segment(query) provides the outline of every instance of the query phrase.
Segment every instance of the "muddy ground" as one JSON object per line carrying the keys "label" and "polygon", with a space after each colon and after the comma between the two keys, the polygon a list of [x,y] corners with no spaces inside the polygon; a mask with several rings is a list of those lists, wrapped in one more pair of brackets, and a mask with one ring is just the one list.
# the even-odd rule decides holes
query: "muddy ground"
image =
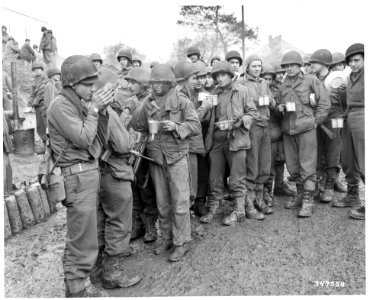
{"label": "muddy ground", "polygon": [[[283,197],[278,197],[276,203],[274,214],[261,221],[248,220],[233,227],[221,226],[222,215],[230,209],[230,202],[226,201],[213,222],[207,225],[200,224],[198,217],[192,216],[192,232],[193,240],[190,251],[182,261],[175,263],[168,263],[166,254],[157,256],[152,253],[153,245],[144,244],[141,238],[132,242],[135,254],[128,258],[126,266],[128,271],[139,273],[143,279],[139,284],[128,289],[107,290],[110,296],[163,296],[260,295],[348,295],[365,294],[365,222],[353,220],[348,217],[348,209],[333,208],[329,205],[317,203],[314,216],[308,219],[297,219],[296,210],[287,210],[282,206],[287,199]],[[58,212],[47,220],[5,241],[5,297],[64,297],[63,276],[61,260],[66,235],[65,208],[60,206]],[[330,286],[331,281],[335,287]]]}

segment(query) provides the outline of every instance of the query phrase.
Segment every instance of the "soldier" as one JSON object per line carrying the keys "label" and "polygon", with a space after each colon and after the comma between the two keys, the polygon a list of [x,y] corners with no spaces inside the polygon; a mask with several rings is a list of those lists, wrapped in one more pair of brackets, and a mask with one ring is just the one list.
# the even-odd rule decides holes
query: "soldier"
{"label": "soldier", "polygon": [[98,72],[101,67],[103,63],[103,60],[99,53],[94,53],[90,55],[90,58],[98,70]]}
{"label": "soldier", "polygon": [[6,43],[7,45],[8,38],[7,27],[4,25],[2,25],[2,53],[4,54]]}
{"label": "soldier", "polygon": [[[214,65],[212,72],[212,77],[218,84],[212,94],[217,95],[218,105],[212,105],[212,101],[204,101],[198,110],[200,119],[203,120],[207,113],[211,110],[211,114],[208,131],[205,140],[205,145],[206,153],[209,153],[210,166],[209,187],[209,196],[207,205],[209,210],[207,214],[199,219],[203,223],[209,223],[213,218],[223,197],[225,168],[226,164],[230,167],[229,187],[234,201],[234,208],[232,212],[223,219],[223,224],[229,226],[234,224],[238,221],[243,221],[245,217],[252,218],[257,214],[254,204],[250,202],[250,198],[246,197],[246,150],[251,147],[251,142],[249,136],[253,119],[258,115],[256,108],[252,100],[248,97],[247,90],[243,87],[233,82],[234,70],[230,63],[223,61]],[[227,125],[226,129],[223,124]]]}
{"label": "soldier", "polygon": [[[269,129],[271,141],[271,170],[269,179],[266,183],[265,186],[270,197],[266,197],[267,203],[270,207],[274,205],[273,201],[274,197],[272,196],[293,196],[296,194],[289,187],[284,180],[284,173],[285,159],[283,143],[283,134],[281,128],[281,118],[277,114],[274,109],[270,109],[270,116]],[[265,68],[262,74],[261,72],[261,77],[265,79],[269,85],[272,95],[276,99],[279,88],[274,84],[276,77],[276,73],[269,69]],[[274,186],[273,192],[272,190],[272,186]]]}
{"label": "soldier", "polygon": [[[189,137],[189,156],[188,160],[189,162],[190,184],[190,200],[191,204],[194,204],[194,213],[199,216],[200,214],[200,209],[205,203],[205,199],[197,199],[199,177],[198,176],[198,161],[204,158],[204,145],[201,131],[197,135]],[[199,66],[203,66],[202,62],[198,61],[194,63],[186,62],[181,62],[176,65],[174,69],[175,78],[177,82],[176,90],[178,91],[180,95],[191,100],[194,109],[197,109],[199,105],[198,98],[194,98],[199,95],[194,93],[195,79],[200,71]]]}
{"label": "soldier", "polygon": [[194,63],[199,60],[200,60],[200,52],[199,48],[195,46],[191,46],[191,48],[190,46],[187,52],[187,56],[190,60],[193,64]]}
{"label": "soldier", "polygon": [[3,101],[3,111],[8,110],[8,111],[12,111],[13,110],[13,106],[12,102],[13,96],[12,97],[13,89],[12,82],[10,77],[4,69],[3,67],[2,76],[2,81]]}
{"label": "soldier", "polygon": [[28,102],[28,106],[34,108],[36,113],[36,118],[37,132],[44,144],[45,144],[46,140],[46,131],[45,120],[44,118],[46,110],[44,102],[44,93],[45,87],[49,81],[47,77],[45,76],[44,72],[44,68],[42,64],[38,63],[34,63],[32,66],[32,70],[34,74],[34,80],[31,86],[31,90],[30,97]]}
{"label": "soldier", "polygon": [[[107,107],[109,134],[108,142],[103,145],[103,153],[100,158],[100,166],[101,180],[97,213],[98,235],[98,239],[99,251],[96,263],[90,275],[91,282],[95,283],[101,280],[104,288],[108,289],[117,288],[126,288],[135,285],[141,280],[137,275],[128,275],[123,269],[125,257],[131,254],[129,246],[132,220],[133,197],[130,183],[134,180],[132,168],[129,162],[130,151],[133,147],[135,143],[135,134],[129,134],[125,128],[119,117],[119,112],[110,106]],[[105,83],[100,80],[94,83],[96,89]]]}
{"label": "soldier", "polygon": [[64,271],[65,297],[84,297],[89,296],[108,297],[107,293],[98,290],[90,286],[86,288],[86,279],[88,278],[98,256],[97,209],[97,200],[100,180],[98,159],[101,153],[102,145],[107,143],[108,133],[108,122],[109,116],[106,112],[106,107],[114,100],[111,91],[98,91],[93,94],[93,85],[98,78],[96,66],[86,57],[79,54],[66,58],[61,67],[63,91],[51,103],[48,109],[48,124],[52,154],[55,160],[59,157],[57,165],[60,169],[64,179],[66,198],[62,203],[67,209],[67,242],[62,261]]}
{"label": "soldier", "polygon": [[[332,120],[343,116],[344,112],[341,106],[341,98],[338,89],[328,88],[329,99],[331,103],[331,107],[326,121],[320,126],[317,129],[318,160],[317,171],[318,180],[317,185],[317,192],[320,189],[319,184],[320,178],[322,178],[324,189],[323,193],[319,194],[320,201],[324,203],[328,203],[332,202],[334,194],[334,181],[338,178],[340,167],[341,128],[333,128],[332,124]],[[321,82],[324,87],[325,85],[325,80],[330,72],[329,67],[332,63],[332,55],[328,49],[319,49],[312,54],[310,62],[311,63],[311,67],[315,75]],[[325,130],[329,129],[334,135],[334,137],[328,136]]]}
{"label": "soldier", "polygon": [[226,53],[225,60],[229,62],[231,65],[234,71],[234,81],[238,79],[241,74],[240,71],[240,67],[242,66],[243,60],[239,52],[233,50]]}
{"label": "soldier", "polygon": [[[188,137],[199,134],[201,129],[198,117],[189,100],[182,96],[176,91],[174,74],[170,66],[158,63],[151,71],[150,80],[153,92],[152,96],[146,99],[143,107],[134,122],[138,131],[148,133],[148,129],[153,133],[153,123],[159,131],[150,140],[147,147],[149,156],[156,162],[150,164],[150,173],[153,179],[159,216],[159,222],[163,239],[163,243],[158,242],[155,251],[155,255],[174,247],[174,251],[169,256],[170,261],[178,261],[189,251],[188,243],[191,239],[189,204],[190,193],[189,188],[189,173],[187,157],[189,146]],[[147,124],[150,119],[151,125]]]}
{"label": "soldier", "polygon": [[332,54],[332,63],[329,68],[331,72],[332,71],[342,71],[344,70],[346,66],[345,59],[345,55],[341,53],[337,52],[336,52]]}
{"label": "soldier", "polygon": [[21,50],[18,47],[18,43],[16,42],[15,41],[13,37],[8,37],[8,39],[7,43],[5,47],[4,58],[7,60],[12,61],[16,61],[18,58],[19,60]]}
{"label": "soldier", "polygon": [[278,89],[281,84],[282,84],[284,80],[285,70],[279,66],[275,68],[275,74],[276,76],[272,85],[273,89]]}
{"label": "soldier", "polygon": [[346,64],[349,65],[352,71],[347,84],[347,95],[345,103],[346,111],[343,132],[343,139],[341,153],[341,161],[347,184],[348,190],[346,197],[340,201],[336,201],[335,207],[352,207],[350,214],[351,218],[365,220],[365,206],[361,201],[359,195],[359,184],[361,179],[365,184],[365,156],[364,111],[364,50],[364,44],[357,43],[350,46],[346,52]]}
{"label": "soldier", "polygon": [[115,100],[119,102],[123,108],[124,104],[127,99],[133,96],[133,94],[129,91],[128,86],[128,82],[124,78],[132,68],[132,55],[130,51],[122,49],[123,50],[120,50],[117,56],[117,59],[120,64],[121,68],[121,70],[118,74],[119,79],[118,80],[118,86],[115,93]]}
{"label": "soldier", "polygon": [[220,57],[216,55],[217,56],[213,56],[210,61],[210,65],[212,68],[214,64],[221,61],[221,58]]}
{"label": "soldier", "polygon": [[206,68],[206,73],[207,73],[206,77],[206,81],[204,85],[204,87],[205,91],[210,92],[215,88],[216,84],[211,75],[212,68],[213,67],[209,66],[207,67]]}
{"label": "soldier", "polygon": [[246,67],[244,75],[238,82],[247,88],[248,94],[248,98],[253,101],[259,112],[258,116],[251,127],[250,132],[251,148],[247,150],[247,154],[246,158],[247,162],[246,166],[247,174],[246,180],[247,184],[247,197],[250,198],[250,202],[255,203],[257,208],[261,213],[257,219],[263,219],[265,214],[272,214],[274,209],[270,208],[272,200],[268,192],[268,189],[264,187],[270,177],[271,165],[271,142],[269,129],[270,109],[275,109],[276,103],[271,92],[268,84],[260,75],[262,68],[262,60],[255,54],[249,57],[246,63]]}
{"label": "soldier", "polygon": [[36,56],[34,50],[31,48],[30,43],[30,39],[26,39],[25,42],[25,44],[21,47],[20,52],[20,58],[24,60],[29,63],[32,63],[36,60]]}
{"label": "soldier", "polygon": [[41,32],[43,33],[40,43],[39,48],[40,53],[41,51],[42,53],[46,44],[47,34],[47,28],[44,26],[42,26],[41,28]]}
{"label": "soldier", "polygon": [[141,59],[138,55],[134,55],[132,59],[132,64],[133,68],[141,68],[142,64],[142,60]]}
{"label": "soldier", "polygon": [[[144,235],[143,240],[146,243],[157,241],[157,231],[155,225],[158,218],[158,212],[156,204],[155,191],[153,181],[149,173],[149,163],[147,160],[141,159],[141,161],[135,175],[136,181],[132,184],[133,198],[133,227],[131,237],[132,239]],[[143,108],[145,101],[151,94],[149,83],[150,74],[142,68],[134,68],[129,71],[125,78],[128,82],[128,89],[134,94],[138,104],[135,106],[125,107],[124,112],[128,109],[127,115],[138,115]],[[142,148],[144,141],[149,136],[144,136],[141,138],[142,142],[137,147],[138,149]],[[145,148],[142,154],[147,155],[147,151]],[[145,232],[143,229],[142,223],[145,227]],[[131,125],[135,128],[135,124]]]}
{"label": "soldier", "polygon": [[310,61],[311,59],[311,55],[313,54],[307,54],[303,56],[303,66],[301,70],[302,70],[303,74],[307,75],[309,74],[313,74],[313,72]]}
{"label": "soldier", "polygon": [[[288,51],[282,58],[281,66],[285,68],[287,75],[284,82],[280,87],[277,97],[277,110],[283,118],[282,125],[284,148],[287,167],[290,174],[295,180],[297,189],[297,197],[293,197],[286,203],[285,208],[301,207],[298,213],[298,217],[308,217],[312,216],[314,203],[313,196],[316,180],[317,150],[317,144],[316,127],[325,121],[330,109],[330,103],[327,92],[319,80],[310,75],[304,75],[300,68],[302,67],[303,63],[301,55],[295,51]],[[318,105],[314,108],[311,106],[309,95],[313,92]]]}

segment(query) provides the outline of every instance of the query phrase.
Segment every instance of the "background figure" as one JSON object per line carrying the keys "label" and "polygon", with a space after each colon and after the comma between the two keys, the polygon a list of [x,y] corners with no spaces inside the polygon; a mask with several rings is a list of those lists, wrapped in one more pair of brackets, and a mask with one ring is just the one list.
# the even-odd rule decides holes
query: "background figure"
{"label": "background figure", "polygon": [[31,48],[30,43],[30,39],[26,39],[24,44],[21,48],[20,54],[20,58],[24,60],[28,63],[32,63],[35,62],[36,58],[36,56],[35,51]]}
{"label": "background figure", "polygon": [[2,26],[2,53],[4,54],[6,43],[7,45],[8,38],[7,27],[3,25]]}

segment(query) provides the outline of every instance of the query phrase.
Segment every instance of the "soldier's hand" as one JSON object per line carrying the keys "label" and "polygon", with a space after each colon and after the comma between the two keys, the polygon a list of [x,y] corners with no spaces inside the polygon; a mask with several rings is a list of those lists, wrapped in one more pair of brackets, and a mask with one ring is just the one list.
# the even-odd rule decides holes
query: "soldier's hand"
{"label": "soldier's hand", "polygon": [[279,104],[278,107],[278,111],[283,113],[284,112],[286,107],[285,104]]}
{"label": "soldier's hand", "polygon": [[162,126],[164,130],[168,131],[172,131],[176,130],[177,124],[174,122],[170,120],[166,120],[164,121],[163,122],[163,126]]}
{"label": "soldier's hand", "polygon": [[342,83],[338,88],[338,90],[342,93],[346,91],[346,84]]}
{"label": "soldier's hand", "polygon": [[100,89],[92,95],[91,102],[91,109],[96,108],[99,110],[97,111],[102,111],[106,109],[106,108],[113,100],[113,98],[114,94],[112,90],[105,91]]}
{"label": "soldier's hand", "polygon": [[233,120],[233,128],[237,128],[240,127],[243,121],[242,122],[242,118],[234,117]]}

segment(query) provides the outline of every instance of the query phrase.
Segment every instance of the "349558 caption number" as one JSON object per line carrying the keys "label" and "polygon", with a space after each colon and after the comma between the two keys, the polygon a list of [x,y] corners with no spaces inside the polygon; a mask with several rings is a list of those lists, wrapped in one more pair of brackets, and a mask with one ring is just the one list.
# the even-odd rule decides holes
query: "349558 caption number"
{"label": "349558 caption number", "polygon": [[342,281],[314,281],[314,286],[316,287],[320,286],[325,287],[344,287],[345,285],[346,284]]}

